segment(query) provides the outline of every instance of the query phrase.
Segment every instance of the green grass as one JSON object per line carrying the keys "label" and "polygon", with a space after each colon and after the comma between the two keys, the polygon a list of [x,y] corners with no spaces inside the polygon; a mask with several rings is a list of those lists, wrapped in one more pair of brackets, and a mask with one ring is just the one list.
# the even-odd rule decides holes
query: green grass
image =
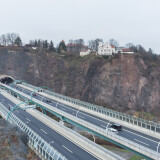
{"label": "green grass", "polygon": [[145,159],[137,155],[136,155],[132,157],[128,160],[140,160]]}
{"label": "green grass", "polygon": [[129,151],[124,149],[115,147],[113,146],[101,145],[103,147],[109,150],[123,152],[128,153]]}
{"label": "green grass", "polygon": [[[118,151],[124,153],[129,153],[129,151],[122,148],[118,148],[113,146],[104,145],[100,145],[103,147],[111,151]],[[144,159],[144,158],[137,155],[132,156],[129,160],[140,160]]]}

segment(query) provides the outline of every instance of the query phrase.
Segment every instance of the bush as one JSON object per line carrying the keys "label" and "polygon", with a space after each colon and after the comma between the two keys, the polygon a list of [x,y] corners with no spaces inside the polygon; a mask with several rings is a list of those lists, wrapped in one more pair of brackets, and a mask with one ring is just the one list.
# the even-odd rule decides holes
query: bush
{"label": "bush", "polygon": [[110,56],[106,55],[101,56],[105,59],[109,59],[109,57]]}

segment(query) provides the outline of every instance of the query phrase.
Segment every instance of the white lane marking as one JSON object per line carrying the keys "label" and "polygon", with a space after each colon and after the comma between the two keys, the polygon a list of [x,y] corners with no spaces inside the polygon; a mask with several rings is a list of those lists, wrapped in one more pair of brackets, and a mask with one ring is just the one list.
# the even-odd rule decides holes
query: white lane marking
{"label": "white lane marking", "polygon": [[103,125],[102,125],[101,126],[105,128],[107,127]]}
{"label": "white lane marking", "polygon": [[66,109],[62,108],[60,109],[66,111]]}
{"label": "white lane marking", "polygon": [[83,119],[85,119],[85,118],[79,115],[77,116]]}
{"label": "white lane marking", "polygon": [[143,142],[136,139],[133,139],[136,141],[146,145],[148,146],[150,145]]}
{"label": "white lane marking", "polygon": [[137,134],[128,130],[124,129],[122,130],[126,130],[124,131],[129,132],[143,138],[154,142],[158,144],[160,142],[157,142],[148,138]]}
{"label": "white lane marking", "polygon": [[30,122],[26,122],[25,124],[29,123]]}
{"label": "white lane marking", "polygon": [[[146,137],[140,135],[133,132],[129,131],[125,129],[122,130],[124,130],[131,133],[136,135],[140,137],[142,137],[146,139],[154,142],[158,144],[159,143],[155,141]],[[92,118],[102,122],[106,123],[108,123],[100,119],[98,119],[95,117],[93,117],[82,112],[80,113],[82,114]],[[72,108],[70,108],[62,104],[59,104],[69,109],[77,111],[78,110],[76,110]],[[102,126],[102,125],[101,124],[101,126]]]}
{"label": "white lane marking", "polygon": [[12,104],[7,104],[12,108],[14,108],[10,105]]}
{"label": "white lane marking", "polygon": [[[47,124],[46,122],[41,120],[40,117],[37,117],[37,119],[40,119],[38,120],[45,124],[50,128],[55,131],[66,139],[67,139],[72,142],[72,143],[76,145],[91,155],[95,157],[99,160],[102,160],[96,156],[96,155],[92,153],[88,150],[82,146],[81,146],[74,141],[72,140],[68,137],[67,138],[65,134],[60,132],[56,129]],[[31,113],[31,115],[32,115],[32,114]]]}
{"label": "white lane marking", "polygon": [[39,129],[46,134],[47,134],[43,129]]}
{"label": "white lane marking", "polygon": [[67,146],[62,145],[65,149],[72,153],[74,153],[66,147]]}
{"label": "white lane marking", "polygon": [[[140,137],[142,137],[149,140],[154,142],[157,143],[159,143],[155,141],[146,137],[144,137],[133,132],[123,129],[124,130],[131,133],[136,135]],[[102,120],[95,117],[92,117],[92,116],[81,112],[81,114],[85,115],[92,118],[102,122],[107,123],[107,122]],[[64,105],[61,103],[58,104],[60,105],[67,108],[68,109],[75,111],[77,111],[77,109],[74,109]],[[45,98],[44,96],[43,98]]]}
{"label": "white lane marking", "polygon": [[31,120],[27,118],[26,118],[29,122]]}
{"label": "white lane marking", "polygon": [[16,110],[17,114],[18,113],[20,112]]}
{"label": "white lane marking", "polygon": [[54,143],[54,141],[52,141],[48,144]]}
{"label": "white lane marking", "polygon": [[41,101],[43,101],[43,98],[45,97],[42,97]]}

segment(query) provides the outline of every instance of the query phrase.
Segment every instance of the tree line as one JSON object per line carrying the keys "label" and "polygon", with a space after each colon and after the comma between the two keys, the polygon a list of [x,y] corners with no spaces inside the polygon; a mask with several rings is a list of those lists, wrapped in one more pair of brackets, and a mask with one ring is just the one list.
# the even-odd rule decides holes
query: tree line
{"label": "tree line", "polygon": [[4,34],[0,35],[0,45],[6,46],[11,45],[23,46],[22,45],[22,41],[19,35],[15,33],[6,33],[8,34]]}
{"label": "tree line", "polygon": [[[98,39],[90,40],[88,41],[86,45],[84,39],[74,39],[76,40],[71,39],[68,41],[68,45],[66,45],[64,40],[63,40],[55,47],[53,42],[51,39],[51,41],[39,39],[31,40],[30,39],[29,44],[26,44],[26,46],[35,47],[44,50],[61,53],[68,51],[71,52],[79,52],[84,49],[88,49],[89,48],[92,52],[96,52],[98,49],[99,42],[102,42],[103,44],[103,39],[97,38]],[[0,45],[6,46],[11,45],[22,46],[22,40],[18,33],[8,33],[6,34],[4,34],[0,35]],[[128,43],[124,46],[127,48],[129,48],[132,52],[144,54],[142,53],[148,53],[153,54],[153,52],[151,48],[150,47],[148,51],[144,50],[146,49],[140,45],[135,45],[132,43]],[[109,40],[109,44],[114,46],[117,48],[120,46],[118,41],[112,38],[112,39]]]}

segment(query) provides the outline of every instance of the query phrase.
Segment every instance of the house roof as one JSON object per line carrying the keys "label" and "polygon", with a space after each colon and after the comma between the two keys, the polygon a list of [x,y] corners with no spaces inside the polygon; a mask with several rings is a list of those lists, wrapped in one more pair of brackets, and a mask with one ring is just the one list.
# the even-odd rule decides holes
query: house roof
{"label": "house roof", "polygon": [[128,48],[124,48],[123,47],[122,52],[130,52],[132,51]]}
{"label": "house roof", "polygon": [[115,48],[115,46],[113,45],[109,45],[112,47],[110,48]]}

